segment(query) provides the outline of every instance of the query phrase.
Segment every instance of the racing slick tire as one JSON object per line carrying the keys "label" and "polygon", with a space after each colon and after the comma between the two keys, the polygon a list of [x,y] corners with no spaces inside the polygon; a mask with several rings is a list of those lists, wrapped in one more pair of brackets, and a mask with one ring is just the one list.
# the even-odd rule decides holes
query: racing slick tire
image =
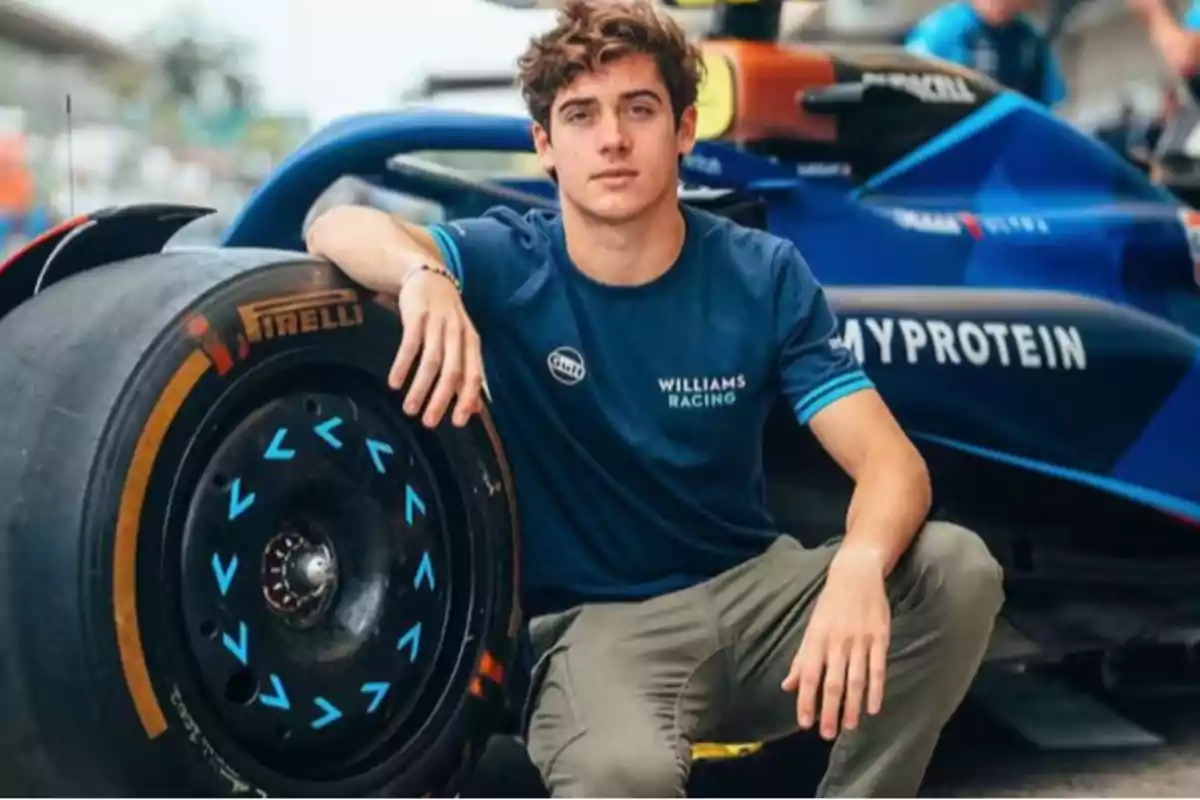
{"label": "racing slick tire", "polygon": [[53,284],[0,319],[0,532],[0,703],[0,754],[6,794],[74,796],[414,796],[450,794],[504,719],[504,677],[517,640],[516,529],[508,470],[486,410],[463,429],[445,423],[430,431],[405,414],[385,379],[401,336],[395,302],[363,291],[332,266],[293,252],[213,250],[168,252],[103,266]]}

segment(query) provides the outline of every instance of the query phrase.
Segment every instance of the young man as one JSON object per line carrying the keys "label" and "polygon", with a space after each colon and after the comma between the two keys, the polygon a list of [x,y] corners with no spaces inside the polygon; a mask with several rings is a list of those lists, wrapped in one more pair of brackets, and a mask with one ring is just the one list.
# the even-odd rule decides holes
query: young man
{"label": "young man", "polygon": [[1052,108],[1066,98],[1066,88],[1060,65],[1049,43],[1024,15],[1037,0],[959,0],[943,6],[920,21],[909,34],[905,45],[911,52],[935,56],[982,72],[1001,84]]}
{"label": "young man", "polygon": [[[534,41],[519,63],[538,155],[560,189],[561,213],[518,215],[507,210],[423,229],[365,208],[327,210],[309,229],[308,246],[371,289],[397,294],[404,331],[390,380],[399,389],[415,366],[404,408],[433,426],[448,412],[459,426],[479,407],[483,362],[495,420],[513,470],[523,537],[525,607],[538,663],[528,714],[528,751],[555,796],[673,796],[684,792],[691,742],[712,737],[773,738],[814,727],[836,743],[821,789],[826,795],[910,795],[916,792],[941,730],[977,671],[1002,601],[1001,570],[977,535],[950,525],[926,524],[931,491],[925,465],[851,355],[836,343],[836,325],[824,296],[793,243],[680,206],[677,161],[693,147],[700,58],[677,25],[647,2],[569,1],[554,29]],[[856,483],[841,542],[810,550],[777,531],[764,502],[761,438],[765,415],[780,394]]]}

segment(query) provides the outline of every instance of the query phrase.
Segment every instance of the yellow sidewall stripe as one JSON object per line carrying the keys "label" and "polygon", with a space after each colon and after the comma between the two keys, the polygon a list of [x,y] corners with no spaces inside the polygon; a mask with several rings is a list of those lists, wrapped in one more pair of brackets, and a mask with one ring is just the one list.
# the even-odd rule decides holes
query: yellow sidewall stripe
{"label": "yellow sidewall stripe", "polygon": [[113,560],[113,607],[119,654],[126,683],[143,728],[152,740],[167,731],[167,722],[152,685],[141,637],[137,610],[136,573],[141,518],[152,471],[166,433],[181,407],[203,375],[211,368],[211,362],[200,350],[193,351],[172,377],[157,401],[138,439],[120,499]]}

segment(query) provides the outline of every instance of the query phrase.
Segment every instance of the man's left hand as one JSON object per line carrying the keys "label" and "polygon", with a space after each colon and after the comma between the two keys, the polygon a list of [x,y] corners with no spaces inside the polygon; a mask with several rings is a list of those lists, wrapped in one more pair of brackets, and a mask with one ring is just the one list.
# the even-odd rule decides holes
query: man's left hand
{"label": "man's left hand", "polygon": [[850,731],[858,727],[865,693],[867,713],[876,715],[882,707],[890,636],[891,611],[885,589],[885,570],[882,556],[874,551],[851,549],[844,545],[832,561],[825,584],[807,627],[802,644],[783,683],[783,690],[797,692],[796,707],[800,729],[811,729],[815,718],[818,690],[821,694],[820,734],[827,740],[835,739],[839,731],[839,710],[843,711],[842,726]]}

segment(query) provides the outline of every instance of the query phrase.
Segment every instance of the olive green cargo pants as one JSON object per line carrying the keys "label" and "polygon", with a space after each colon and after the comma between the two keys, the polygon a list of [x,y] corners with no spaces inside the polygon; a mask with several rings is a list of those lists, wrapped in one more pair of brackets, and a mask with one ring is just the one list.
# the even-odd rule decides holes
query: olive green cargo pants
{"label": "olive green cargo pants", "polygon": [[[531,637],[538,659],[528,711],[527,749],[553,796],[683,797],[690,766],[691,744],[698,741],[752,741],[776,739],[797,731],[795,695],[780,688],[796,653],[837,543],[807,550],[791,537],[781,537],[761,556],[697,586],[642,602],[590,605],[532,620]],[[886,582],[893,615],[886,690],[880,715],[863,715],[858,729],[839,734],[818,792],[820,796],[914,796],[917,792],[943,727],[962,700],[982,661],[1003,597],[1001,569],[977,534],[943,522],[927,524]]]}

